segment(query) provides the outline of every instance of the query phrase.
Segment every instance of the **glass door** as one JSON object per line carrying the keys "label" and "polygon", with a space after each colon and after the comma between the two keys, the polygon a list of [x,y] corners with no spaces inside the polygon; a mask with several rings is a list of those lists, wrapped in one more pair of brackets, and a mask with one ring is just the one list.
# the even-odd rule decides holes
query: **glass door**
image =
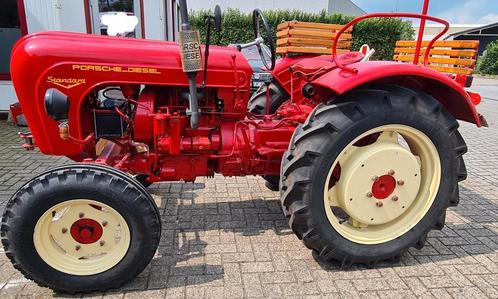
{"label": "glass door", "polygon": [[101,17],[105,15],[114,15],[120,12],[123,12],[130,16],[132,15],[136,16],[139,20],[134,32],[130,32],[125,35],[128,37],[133,37],[142,38],[142,23],[141,2],[142,0],[91,0],[89,1],[92,20],[92,31],[94,34],[107,35],[107,26],[101,23]]}

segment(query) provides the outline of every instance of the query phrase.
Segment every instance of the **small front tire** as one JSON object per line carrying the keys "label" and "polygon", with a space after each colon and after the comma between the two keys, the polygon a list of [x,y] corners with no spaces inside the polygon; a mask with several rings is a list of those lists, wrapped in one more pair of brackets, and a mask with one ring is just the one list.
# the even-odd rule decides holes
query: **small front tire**
{"label": "small front tire", "polygon": [[17,191],[8,203],[2,219],[1,238],[4,249],[16,269],[20,270],[25,276],[42,286],[49,287],[57,291],[69,293],[100,291],[118,287],[132,279],[144,269],[153,257],[159,244],[161,228],[160,215],[150,194],[136,181],[126,174],[106,166],[90,164],[74,164],[53,169],[32,179]]}
{"label": "small front tire", "polygon": [[149,176],[145,174],[139,174],[135,176],[135,179],[140,183],[146,188],[152,185],[153,183],[148,180],[148,178]]}

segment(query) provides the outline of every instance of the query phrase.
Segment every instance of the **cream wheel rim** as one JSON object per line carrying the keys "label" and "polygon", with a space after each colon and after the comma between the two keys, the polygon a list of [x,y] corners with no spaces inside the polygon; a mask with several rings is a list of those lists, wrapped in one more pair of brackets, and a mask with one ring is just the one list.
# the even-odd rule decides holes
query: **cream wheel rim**
{"label": "cream wheel rim", "polygon": [[332,165],[327,177],[324,190],[324,202],[327,218],[334,229],[348,240],[362,244],[378,244],[387,242],[404,234],[416,225],[427,213],[435,199],[441,179],[441,164],[437,150],[432,141],[423,132],[408,126],[395,124],[378,127],[363,133],[344,148]]}
{"label": "cream wheel rim", "polygon": [[33,237],[35,249],[41,258],[50,266],[57,270],[68,274],[79,275],[91,275],[101,273],[112,268],[120,262],[126,254],[130,245],[131,237],[129,228],[123,217],[112,207],[97,201],[86,199],[75,199],[62,202],[49,209],[40,217],[35,226]]}

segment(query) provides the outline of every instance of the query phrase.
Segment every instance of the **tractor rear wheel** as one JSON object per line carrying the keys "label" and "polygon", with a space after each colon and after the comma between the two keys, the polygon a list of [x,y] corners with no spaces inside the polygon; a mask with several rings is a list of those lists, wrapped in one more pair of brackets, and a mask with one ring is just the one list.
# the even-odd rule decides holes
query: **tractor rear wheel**
{"label": "tractor rear wheel", "polygon": [[436,100],[426,94],[395,86],[384,86],[383,89],[366,89],[355,91],[341,97],[336,104],[320,104],[294,134],[281,171],[281,202],[290,219],[290,226],[307,247],[315,251],[317,257],[322,261],[338,260],[344,267],[356,262],[372,266],[384,260],[398,260],[409,247],[423,248],[428,231],[444,227],[446,208],[458,205],[458,182],[466,178],[466,170],[462,156],[466,151],[466,146],[458,130],[458,122]]}
{"label": "tractor rear wheel", "polygon": [[[249,101],[247,110],[252,113],[258,115],[264,115],[266,112],[266,98],[267,86],[263,84],[251,97]],[[270,114],[274,114],[282,104],[289,99],[289,97],[285,90],[275,83],[271,83],[268,87],[270,92]]]}
{"label": "tractor rear wheel", "polygon": [[[264,115],[266,112],[266,100],[267,86],[263,84],[252,96],[248,103],[247,111],[257,115]],[[272,82],[268,87],[270,91],[270,106],[269,113],[271,114],[275,113],[280,106],[289,98],[286,92],[278,85]],[[280,179],[278,175],[266,175],[261,177],[266,181],[265,186],[272,191],[279,191],[279,179]]]}
{"label": "tractor rear wheel", "polygon": [[1,240],[6,253],[16,269],[20,270],[25,276],[43,286],[49,287],[55,290],[69,293],[99,291],[118,287],[138,275],[150,262],[159,244],[161,229],[160,215],[150,194],[135,180],[127,174],[105,166],[90,164],[75,164],[52,169],[32,179],[17,191],[8,203],[2,219],[1,232]]}

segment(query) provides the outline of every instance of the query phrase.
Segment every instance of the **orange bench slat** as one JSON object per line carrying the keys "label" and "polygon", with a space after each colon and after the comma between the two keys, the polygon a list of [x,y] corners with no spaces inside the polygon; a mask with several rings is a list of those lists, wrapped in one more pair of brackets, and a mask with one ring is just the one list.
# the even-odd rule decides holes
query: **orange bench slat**
{"label": "orange bench slat", "polygon": [[[475,64],[475,59],[465,59],[455,58],[437,57],[431,56],[428,58],[428,62],[431,63],[445,64],[459,66],[467,67],[472,68]],[[413,61],[413,55],[409,56],[410,55],[395,55],[395,60],[398,61],[409,62]],[[421,62],[423,62],[423,57],[421,57]]]}
{"label": "orange bench slat", "polygon": [[[458,50],[450,49],[445,49],[433,48],[430,52],[431,55],[442,55],[452,57],[468,57],[472,58],[476,56],[477,52],[474,50],[456,49]],[[415,53],[415,48],[396,47],[394,50],[395,53],[400,54],[406,53],[413,54]],[[422,48],[420,52],[422,58],[425,53],[426,49],[427,48]]]}
{"label": "orange bench slat", "polygon": [[[479,41],[475,40],[445,40],[441,41],[436,41],[433,45],[433,47],[442,47],[455,48],[476,49],[479,45]],[[401,40],[396,42],[396,47],[415,47],[416,45],[416,41],[409,41]],[[422,44],[423,47],[427,47],[430,41],[423,41]]]}

